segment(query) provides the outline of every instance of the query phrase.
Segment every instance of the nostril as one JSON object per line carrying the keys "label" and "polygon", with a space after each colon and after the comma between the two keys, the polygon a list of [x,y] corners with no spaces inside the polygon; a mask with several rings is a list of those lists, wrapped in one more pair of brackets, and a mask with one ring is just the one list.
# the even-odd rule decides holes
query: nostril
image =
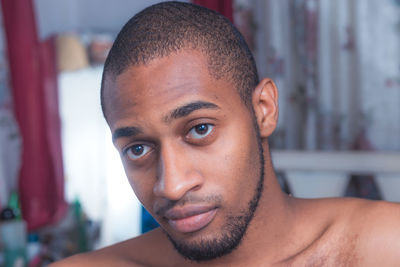
{"label": "nostril", "polygon": [[201,186],[199,185],[197,185],[191,189],[194,191],[200,190]]}

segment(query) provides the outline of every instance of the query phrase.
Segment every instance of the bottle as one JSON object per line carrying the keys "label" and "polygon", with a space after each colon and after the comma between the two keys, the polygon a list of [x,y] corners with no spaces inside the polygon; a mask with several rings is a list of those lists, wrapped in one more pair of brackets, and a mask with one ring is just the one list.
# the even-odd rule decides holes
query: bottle
{"label": "bottle", "polygon": [[6,207],[1,211],[0,216],[0,235],[3,246],[4,254],[4,267],[23,267],[27,265],[27,257],[26,248],[27,244],[26,235],[26,225],[24,221],[16,217],[14,211],[10,207]]}

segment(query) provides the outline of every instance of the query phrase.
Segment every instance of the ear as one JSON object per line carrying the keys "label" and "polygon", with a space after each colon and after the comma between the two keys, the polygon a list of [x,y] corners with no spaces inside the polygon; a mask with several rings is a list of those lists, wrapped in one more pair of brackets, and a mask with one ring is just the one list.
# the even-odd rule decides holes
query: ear
{"label": "ear", "polygon": [[259,128],[260,132],[260,136],[265,138],[271,135],[275,129],[277,124],[278,118],[278,93],[277,88],[273,81],[269,78],[265,78],[259,83],[253,93],[252,98],[252,102],[255,114]]}

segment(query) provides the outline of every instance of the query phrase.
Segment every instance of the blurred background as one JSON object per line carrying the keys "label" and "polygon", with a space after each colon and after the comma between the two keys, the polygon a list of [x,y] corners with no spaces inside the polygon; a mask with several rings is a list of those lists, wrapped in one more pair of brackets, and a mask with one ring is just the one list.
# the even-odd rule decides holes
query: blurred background
{"label": "blurred background", "polygon": [[[45,266],[51,262],[73,254],[106,246],[135,236],[152,228],[155,224],[136,199],[125,176],[118,154],[112,145],[110,132],[102,116],[99,95],[102,66],[113,41],[123,24],[133,15],[144,8],[160,1],[150,0],[1,0],[0,15],[0,266]],[[280,115],[278,128],[270,139],[273,160],[283,190],[295,196],[304,198],[347,196],[386,200],[400,202],[400,0],[187,0],[215,10],[225,15],[239,28],[253,52],[256,59],[260,77],[271,77],[278,85],[280,97]]]}

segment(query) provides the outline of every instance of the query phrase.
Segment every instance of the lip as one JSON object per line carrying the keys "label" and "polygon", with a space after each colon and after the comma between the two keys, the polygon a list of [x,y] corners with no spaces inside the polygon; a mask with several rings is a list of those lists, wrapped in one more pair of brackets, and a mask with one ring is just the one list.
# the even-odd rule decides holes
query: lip
{"label": "lip", "polygon": [[195,206],[193,207],[187,207],[180,209],[173,209],[166,212],[165,216],[167,219],[169,224],[175,231],[183,233],[187,233],[194,232],[200,230],[209,224],[214,218],[218,209],[214,207],[203,207]]}

